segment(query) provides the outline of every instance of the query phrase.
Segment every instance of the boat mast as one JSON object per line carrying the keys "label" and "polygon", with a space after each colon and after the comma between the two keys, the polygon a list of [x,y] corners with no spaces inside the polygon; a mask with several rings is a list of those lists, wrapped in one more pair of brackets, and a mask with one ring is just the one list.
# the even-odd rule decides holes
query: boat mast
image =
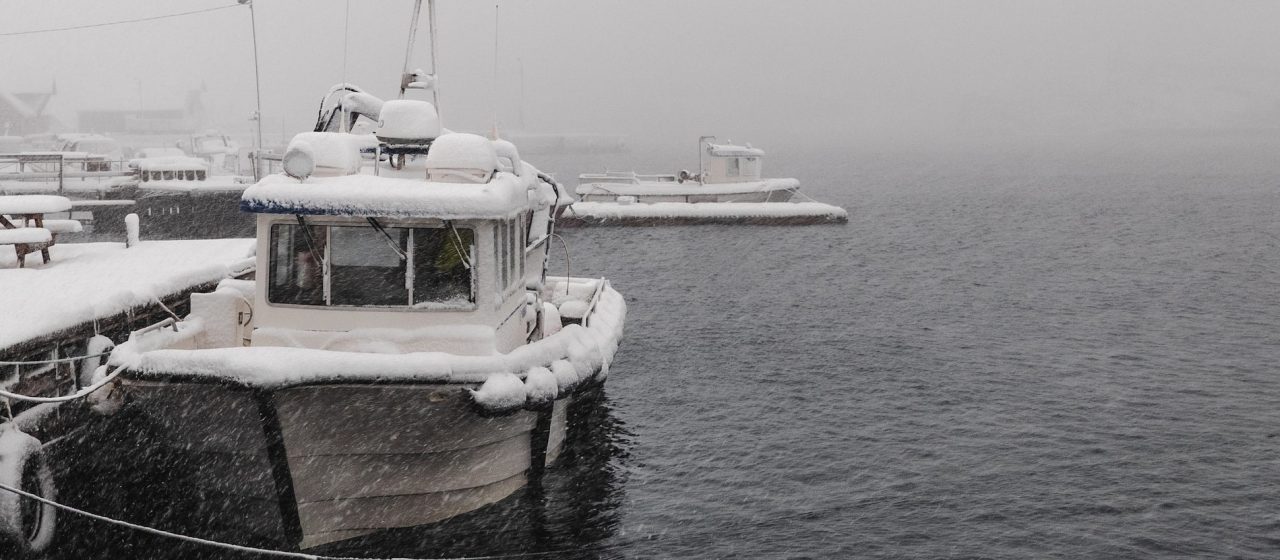
{"label": "boat mast", "polygon": [[263,147],[260,78],[256,32],[256,19],[252,0],[237,0],[240,4],[249,6],[251,18],[251,27],[253,42],[255,78],[256,107],[253,118],[256,124],[256,147],[252,159],[255,182],[261,178],[259,159]]}
{"label": "boat mast", "polygon": [[440,108],[438,98],[438,84],[437,77],[438,73],[437,60],[437,30],[435,4],[435,0],[427,0],[431,49],[431,81],[433,105],[435,105],[438,117],[440,113]]}
{"label": "boat mast", "polygon": [[[438,116],[440,112],[438,94],[437,69],[437,29],[435,21],[435,5],[434,0],[427,0],[430,40],[431,71],[426,77],[428,81],[425,85],[431,89],[433,104],[436,108]],[[418,27],[418,23],[421,12],[422,0],[415,0],[415,6],[411,21],[400,87],[399,98],[403,99],[406,91],[416,82],[415,78],[421,78],[410,73],[410,62]]]}
{"label": "boat mast", "polygon": [[414,9],[411,20],[402,73],[399,95],[399,99],[403,99],[407,89],[411,80],[409,67],[411,58],[412,51],[416,37],[419,17],[420,16],[422,0],[416,0]]}

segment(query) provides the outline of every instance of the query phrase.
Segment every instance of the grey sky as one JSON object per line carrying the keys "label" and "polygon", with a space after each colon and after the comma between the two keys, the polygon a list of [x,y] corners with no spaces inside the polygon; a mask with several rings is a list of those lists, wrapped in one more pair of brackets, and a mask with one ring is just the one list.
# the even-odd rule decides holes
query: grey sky
{"label": "grey sky", "polygon": [[[501,4],[497,90],[494,86],[494,2],[439,0],[442,112],[449,127],[467,130],[487,130],[496,107],[504,128],[517,127],[522,106],[526,128],[547,131],[588,131],[627,134],[636,142],[686,142],[704,132],[762,145],[807,142],[921,144],[998,137],[1101,137],[1128,130],[1236,130],[1280,125],[1280,51],[1273,25],[1280,20],[1280,2],[1206,1],[1024,1],[504,0]],[[12,91],[39,90],[58,80],[57,110],[65,115],[87,108],[180,108],[187,90],[207,85],[206,100],[228,132],[246,133],[254,94],[248,8],[239,8],[134,25],[2,38],[4,87]],[[343,79],[345,0],[257,0],[265,121],[270,132],[295,132],[309,126],[321,93]],[[392,96],[403,55],[411,0],[352,0],[346,51],[346,79],[381,95]],[[166,2],[123,0],[114,2],[5,0],[0,33],[150,16],[232,4],[233,0]],[[427,66],[425,33],[417,48],[418,66]]]}

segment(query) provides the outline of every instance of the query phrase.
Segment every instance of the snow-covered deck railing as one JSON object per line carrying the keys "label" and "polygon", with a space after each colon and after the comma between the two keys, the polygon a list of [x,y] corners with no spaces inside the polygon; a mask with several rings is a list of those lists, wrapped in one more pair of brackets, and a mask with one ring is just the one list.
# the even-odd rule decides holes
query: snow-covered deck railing
{"label": "snow-covered deck railing", "polygon": [[[200,318],[178,323],[178,332],[159,331],[136,337],[117,347],[111,357],[110,364],[133,364],[125,377],[141,381],[177,381],[219,383],[250,388],[271,389],[314,384],[365,383],[486,384],[495,379],[487,394],[482,386],[478,400],[486,395],[507,403],[512,387],[498,389],[513,378],[531,395],[545,389],[548,374],[554,377],[558,393],[564,394],[596,374],[605,375],[621,340],[626,305],[621,295],[602,280],[594,280],[600,284],[599,301],[587,325],[570,324],[554,334],[504,354],[469,356],[438,352],[391,354],[332,351],[283,347],[243,347],[188,350],[204,325]],[[519,404],[525,404],[525,392],[519,393]],[[508,393],[501,398],[493,396],[494,391]]]}
{"label": "snow-covered deck railing", "polygon": [[301,181],[282,175],[271,175],[244,191],[240,207],[246,212],[315,215],[359,215],[401,217],[422,217],[446,219],[500,219],[509,217],[527,205],[530,181],[509,173],[497,173],[489,183],[469,184],[429,182],[424,179],[386,177],[362,174],[332,177],[314,177]]}
{"label": "snow-covered deck railing", "polygon": [[253,268],[254,241],[250,239],[223,239],[215,240],[147,241],[127,250],[122,243],[76,243],[55,245],[49,248],[53,258],[50,263],[23,269],[15,268],[15,254],[0,252],[0,308],[5,310],[5,319],[0,321],[0,348],[5,348],[115,315],[136,307],[152,304],[158,299],[204,284],[241,274]]}

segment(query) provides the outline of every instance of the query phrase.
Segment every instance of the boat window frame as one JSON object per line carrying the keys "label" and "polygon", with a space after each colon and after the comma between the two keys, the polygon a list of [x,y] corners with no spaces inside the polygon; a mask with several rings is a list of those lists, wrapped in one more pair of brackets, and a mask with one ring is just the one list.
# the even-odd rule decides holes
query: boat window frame
{"label": "boat window frame", "polygon": [[[272,242],[277,227],[297,228],[301,225],[290,220],[274,220],[266,225],[268,242],[264,299],[267,305],[273,307],[319,310],[367,311],[376,312],[471,312],[479,309],[480,279],[476,266],[466,268],[469,278],[469,295],[467,303],[450,305],[443,302],[431,306],[415,307],[415,277],[414,236],[411,230],[407,240],[408,258],[405,262],[405,279],[407,296],[404,305],[364,305],[332,304],[332,227],[354,227],[375,230],[362,216],[358,221],[321,216],[305,216],[305,225],[324,227],[322,258],[323,303],[315,304],[274,301],[271,294],[271,288],[277,264],[277,248]],[[397,219],[378,217],[378,221],[387,229],[434,229],[449,232],[449,221],[433,219]],[[461,223],[453,222],[453,227],[460,232],[464,230],[470,231],[470,242],[466,259],[475,264],[479,241],[478,236],[479,224],[465,222]]]}

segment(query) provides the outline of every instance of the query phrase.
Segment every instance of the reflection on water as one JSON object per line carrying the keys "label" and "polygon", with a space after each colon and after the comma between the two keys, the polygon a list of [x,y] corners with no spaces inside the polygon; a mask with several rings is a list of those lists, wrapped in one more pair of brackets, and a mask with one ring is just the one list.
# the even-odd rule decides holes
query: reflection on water
{"label": "reflection on water", "polygon": [[[569,439],[557,463],[545,475],[541,487],[531,486],[492,506],[434,525],[386,531],[305,551],[326,556],[428,558],[468,556],[497,556],[555,552],[554,557],[586,560],[619,557],[604,544],[617,533],[626,475],[625,464],[632,434],[613,413],[608,396],[598,389],[593,397],[570,408]],[[284,540],[279,510],[240,498],[212,494],[195,481],[203,474],[196,458],[166,445],[160,429],[139,410],[126,410],[58,443],[55,448],[60,501],[96,513],[178,533],[244,545],[281,550],[294,549]],[[49,558],[64,559],[147,557],[195,559],[260,558],[137,532],[64,513],[59,517],[59,538]]]}

